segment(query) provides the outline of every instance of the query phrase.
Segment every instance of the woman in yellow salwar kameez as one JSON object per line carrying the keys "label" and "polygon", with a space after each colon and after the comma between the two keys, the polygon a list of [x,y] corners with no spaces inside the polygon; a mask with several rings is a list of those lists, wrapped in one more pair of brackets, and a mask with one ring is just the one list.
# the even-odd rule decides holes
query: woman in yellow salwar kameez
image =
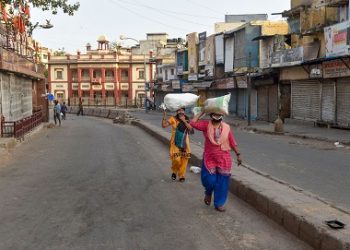
{"label": "woman in yellow salwar kameez", "polygon": [[170,142],[170,157],[172,164],[171,168],[172,172],[171,176],[172,180],[176,180],[177,176],[179,176],[179,181],[184,183],[185,179],[185,175],[187,167],[188,162],[191,155],[189,137],[189,133],[193,131],[193,127],[189,124],[189,120],[185,113],[185,108],[180,108],[177,112],[176,116],[173,116],[166,120],[166,113],[164,110],[164,115],[162,121],[162,127],[165,128],[171,126],[172,130],[172,134]]}

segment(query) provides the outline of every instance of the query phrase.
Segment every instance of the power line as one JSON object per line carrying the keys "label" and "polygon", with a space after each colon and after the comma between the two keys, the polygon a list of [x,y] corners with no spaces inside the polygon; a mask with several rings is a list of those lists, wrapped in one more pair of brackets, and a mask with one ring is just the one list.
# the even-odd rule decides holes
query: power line
{"label": "power line", "polygon": [[128,4],[136,6],[141,6],[152,10],[160,14],[167,16],[174,16],[176,17],[178,21],[184,21],[182,22],[190,23],[203,26],[206,27],[210,27],[210,25],[202,24],[203,23],[194,22],[190,20],[181,18],[177,16],[178,15],[164,13],[161,9],[155,8],[147,5],[127,2],[120,0],[115,0],[121,2],[125,4]]}
{"label": "power line", "polygon": [[153,10],[165,12],[174,14],[178,15],[189,16],[189,17],[204,18],[209,19],[222,20],[222,18],[210,16],[196,15],[195,15],[191,13],[181,12],[173,11],[171,10],[158,8],[143,4],[139,3],[124,2],[124,3],[139,6],[145,6],[143,7],[151,9]]}
{"label": "power line", "polygon": [[199,3],[193,2],[195,1],[187,0],[187,2],[197,7],[201,7],[202,8],[218,14],[222,15],[224,14],[220,12],[213,9],[212,8]]}
{"label": "power line", "polygon": [[138,16],[150,21],[164,26],[169,28],[170,27],[177,30],[181,30],[187,32],[191,32],[191,31],[178,27],[174,26],[161,22],[158,20],[151,18],[150,18],[139,13],[123,5],[119,2],[117,2],[113,0],[108,0],[111,2],[117,5],[123,9]]}

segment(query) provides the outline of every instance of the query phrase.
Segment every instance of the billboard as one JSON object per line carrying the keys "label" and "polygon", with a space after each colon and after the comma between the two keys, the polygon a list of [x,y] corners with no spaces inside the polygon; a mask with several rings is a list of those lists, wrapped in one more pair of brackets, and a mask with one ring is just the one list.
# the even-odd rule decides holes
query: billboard
{"label": "billboard", "polygon": [[198,34],[195,32],[187,35],[188,45],[188,55],[189,69],[189,73],[192,74],[198,74],[198,52],[197,48],[198,40]]}
{"label": "billboard", "polygon": [[207,36],[206,32],[201,32],[203,33],[199,33],[199,65],[201,66],[205,65],[205,56],[206,44],[206,40]]}
{"label": "billboard", "polygon": [[215,48],[216,60],[216,64],[224,64],[224,35],[222,34],[215,36]]}
{"label": "billboard", "polygon": [[324,30],[325,37],[326,57],[328,58],[340,56],[344,56],[349,55],[349,49],[350,31],[349,29],[350,25],[350,21],[346,21],[346,22],[339,23],[331,26],[325,27]]}

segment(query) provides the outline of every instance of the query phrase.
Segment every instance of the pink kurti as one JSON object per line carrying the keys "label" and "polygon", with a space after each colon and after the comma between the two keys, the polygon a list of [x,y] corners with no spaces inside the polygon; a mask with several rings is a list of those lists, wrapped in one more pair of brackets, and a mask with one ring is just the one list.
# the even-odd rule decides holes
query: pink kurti
{"label": "pink kurti", "polygon": [[[221,174],[228,175],[231,173],[232,163],[232,159],[230,151],[226,151],[222,150],[220,145],[214,145],[210,140],[208,136],[208,125],[210,121],[206,120],[195,122],[190,122],[191,126],[200,131],[202,131],[205,138],[204,153],[204,163],[209,172],[212,174],[216,173],[217,171]],[[237,146],[237,143],[233,135],[232,131],[230,131],[228,138],[231,149]]]}

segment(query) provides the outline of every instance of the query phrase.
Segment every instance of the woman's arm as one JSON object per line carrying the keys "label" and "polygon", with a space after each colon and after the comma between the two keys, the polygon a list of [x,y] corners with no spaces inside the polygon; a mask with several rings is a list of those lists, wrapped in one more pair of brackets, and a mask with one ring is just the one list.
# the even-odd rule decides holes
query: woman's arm
{"label": "woman's arm", "polygon": [[162,124],[162,128],[166,128],[170,126],[171,124],[167,121],[166,117],[166,113],[165,109],[163,113]]}
{"label": "woman's arm", "polygon": [[229,140],[230,146],[235,153],[237,157],[237,162],[239,166],[240,164],[241,166],[242,162],[241,154],[238,148],[237,143],[233,135],[232,131],[230,131],[229,136]]}
{"label": "woman's arm", "polygon": [[189,123],[189,121],[188,123],[185,116],[181,116],[180,119],[185,125],[190,132],[194,131],[193,130],[193,128]]}
{"label": "woman's arm", "polygon": [[199,121],[199,120],[205,113],[206,112],[202,111],[195,116],[194,117],[191,122],[195,123]]}

